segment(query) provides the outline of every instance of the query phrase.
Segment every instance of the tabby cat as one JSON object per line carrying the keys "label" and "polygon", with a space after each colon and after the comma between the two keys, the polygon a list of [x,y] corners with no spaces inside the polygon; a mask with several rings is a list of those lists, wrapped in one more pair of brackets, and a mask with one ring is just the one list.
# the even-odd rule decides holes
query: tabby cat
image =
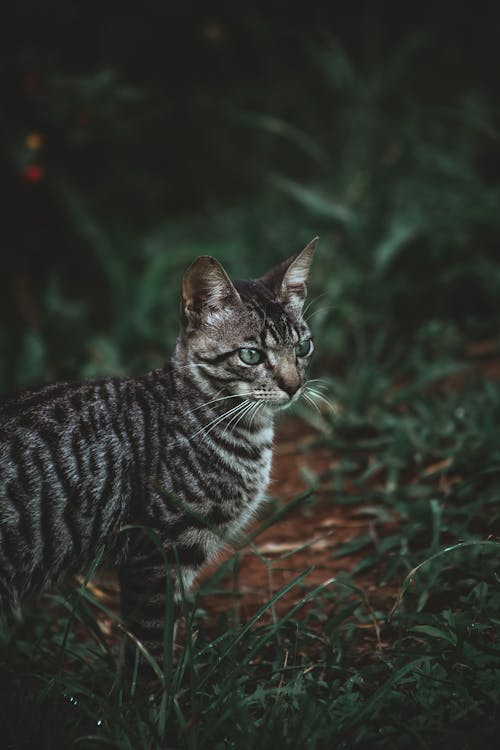
{"label": "tabby cat", "polygon": [[[87,570],[104,547],[104,561],[119,568],[122,613],[134,634],[156,659],[162,654],[167,569],[174,576],[177,601],[180,595],[179,572],[187,589],[204,563],[213,557],[223,538],[232,537],[256,511],[268,483],[271,462],[274,414],[300,397],[306,387],[306,369],[313,350],[312,336],[302,316],[307,278],[317,237],[298,253],[257,280],[231,281],[222,266],[212,257],[200,256],[187,270],[183,279],[180,332],[172,359],[166,367],[140,377],[114,377],[79,383],[59,383],[22,393],[0,405],[0,608],[18,608],[25,598],[71,574]],[[129,527],[151,526],[164,547],[144,543],[147,535]]]}

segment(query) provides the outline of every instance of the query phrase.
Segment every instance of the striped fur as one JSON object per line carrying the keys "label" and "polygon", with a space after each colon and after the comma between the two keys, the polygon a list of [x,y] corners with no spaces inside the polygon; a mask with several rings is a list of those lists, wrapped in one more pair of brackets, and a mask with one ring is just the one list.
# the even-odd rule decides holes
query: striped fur
{"label": "striped fur", "polygon": [[[77,384],[61,383],[26,392],[0,405],[0,607],[17,608],[27,596],[57,582],[69,574],[86,571],[104,545],[104,560],[119,568],[122,593],[122,609],[135,634],[156,657],[162,649],[166,565],[174,577],[180,569],[184,588],[188,588],[202,565],[214,555],[223,538],[229,538],[244,526],[258,507],[270,476],[274,413],[300,396],[305,384],[305,373],[310,354],[298,356],[294,347],[311,337],[301,313],[306,293],[306,279],[316,241],[259,280],[231,282],[216,260],[202,256],[189,268],[184,277],[180,335],[169,366],[137,378],[110,378]],[[152,527],[161,541],[163,553],[139,530],[122,530],[131,524]],[[261,351],[263,359],[256,365],[242,361],[241,348]]]}

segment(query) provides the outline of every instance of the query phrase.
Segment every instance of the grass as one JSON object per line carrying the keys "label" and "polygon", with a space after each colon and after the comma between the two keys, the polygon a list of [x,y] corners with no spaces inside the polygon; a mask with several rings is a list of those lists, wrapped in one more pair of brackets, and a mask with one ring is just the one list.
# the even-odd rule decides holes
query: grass
{"label": "grass", "polygon": [[[161,702],[149,705],[120,681],[117,639],[106,639],[96,622],[96,613],[104,606],[83,588],[62,597],[49,597],[17,627],[3,631],[3,722],[7,747],[37,747],[194,748],[266,748],[387,747],[404,748],[425,747],[493,747],[500,724],[500,645],[498,639],[500,604],[498,517],[499,472],[497,430],[500,387],[480,380],[458,390],[415,390],[414,397],[365,406],[365,411],[338,415],[335,433],[319,438],[341,460],[338,467],[321,475],[321,487],[330,487],[329,502],[349,504],[372,519],[373,533],[331,549],[333,557],[357,554],[358,564],[325,585],[309,588],[306,569],[294,577],[245,622],[233,617],[231,608],[214,626],[197,613],[198,591],[186,607],[186,638],[174,662],[162,665],[165,688]],[[388,587],[391,605],[382,610],[362,585],[367,569],[374,573],[380,587]],[[233,574],[235,593],[239,589],[237,555],[204,584],[205,591],[217,589],[220,580]],[[294,605],[272,617],[274,604],[293,591]],[[314,493],[290,510],[315,512]]]}
{"label": "grass", "polygon": [[[310,157],[315,166],[298,177],[272,165],[261,196],[250,199],[244,209],[216,207],[193,219],[162,223],[139,236],[96,217],[91,200],[62,177],[52,185],[100,275],[99,315],[93,315],[94,287],[73,299],[55,276],[44,292],[42,325],[23,331],[18,348],[9,345],[9,330],[4,326],[0,344],[12,357],[17,385],[57,377],[136,371],[159,364],[177,329],[178,288],[182,270],[194,256],[208,252],[223,261],[235,276],[256,275],[319,233],[322,239],[311,285],[311,318],[319,354],[317,367],[339,407],[337,415],[313,414],[320,446],[335,458],[335,467],[310,478],[312,492],[283,508],[277,500],[275,513],[313,513],[328,502],[370,520],[370,532],[331,547],[332,568],[346,559],[344,572],[320,588],[309,585],[306,567],[244,620],[233,606],[213,624],[197,605],[204,591],[218,590],[226,576],[232,579],[235,599],[241,586],[238,554],[225,563],[186,604],[186,635],[174,661],[159,665],[165,686],[160,702],[147,703],[120,679],[120,631],[116,619],[86,587],[46,597],[18,623],[2,626],[0,725],[4,747],[145,749],[246,748],[455,748],[496,747],[500,720],[500,580],[498,575],[500,471],[500,386],[486,375],[497,367],[500,277],[496,260],[500,195],[481,166],[497,148],[494,111],[474,95],[463,96],[450,112],[420,106],[399,93],[411,53],[362,76],[337,47],[330,45],[318,53],[318,111],[308,111],[315,132],[257,113],[239,113],[243,125],[262,128],[263,139],[285,139],[288,165]],[[478,341],[486,354],[476,355]]]}

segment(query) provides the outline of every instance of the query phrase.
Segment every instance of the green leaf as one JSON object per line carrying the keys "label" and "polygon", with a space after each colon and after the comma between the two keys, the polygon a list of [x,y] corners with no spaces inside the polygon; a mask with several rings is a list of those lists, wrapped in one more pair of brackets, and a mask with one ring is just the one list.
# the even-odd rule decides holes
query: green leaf
{"label": "green leaf", "polygon": [[395,218],[386,236],[375,246],[374,253],[374,264],[378,272],[383,272],[396,257],[403,251],[410,241],[416,237],[421,228],[420,222],[416,221],[409,221],[402,218]]}
{"label": "green leaf", "polygon": [[361,535],[339,546],[333,555],[334,558],[338,558],[350,555],[374,543],[371,535]]}
{"label": "green leaf", "polygon": [[416,625],[408,629],[412,632],[415,632],[425,634],[435,638],[437,638],[445,640],[456,647],[458,640],[457,636],[453,633],[438,628],[430,625]]}
{"label": "green leaf", "polygon": [[352,210],[332,198],[326,196],[313,189],[306,187],[291,179],[274,173],[269,179],[272,185],[296,201],[316,215],[333,220],[347,227],[352,227],[356,225],[358,220],[356,216]]}
{"label": "green leaf", "polygon": [[235,113],[234,119],[238,122],[267,132],[271,134],[283,137],[296,144],[302,150],[320,164],[324,166],[328,159],[328,154],[309,136],[301,130],[291,125],[284,120],[267,114],[249,113]]}

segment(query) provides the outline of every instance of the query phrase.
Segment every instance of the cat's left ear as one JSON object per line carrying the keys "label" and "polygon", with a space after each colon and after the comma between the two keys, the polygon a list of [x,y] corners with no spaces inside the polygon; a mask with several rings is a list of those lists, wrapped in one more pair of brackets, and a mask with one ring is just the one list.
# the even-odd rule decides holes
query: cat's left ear
{"label": "cat's left ear", "polygon": [[315,247],[320,238],[316,237],[308,243],[304,249],[266,273],[260,280],[267,286],[272,289],[283,306],[290,309],[296,314],[300,314],[307,295],[307,281]]}

